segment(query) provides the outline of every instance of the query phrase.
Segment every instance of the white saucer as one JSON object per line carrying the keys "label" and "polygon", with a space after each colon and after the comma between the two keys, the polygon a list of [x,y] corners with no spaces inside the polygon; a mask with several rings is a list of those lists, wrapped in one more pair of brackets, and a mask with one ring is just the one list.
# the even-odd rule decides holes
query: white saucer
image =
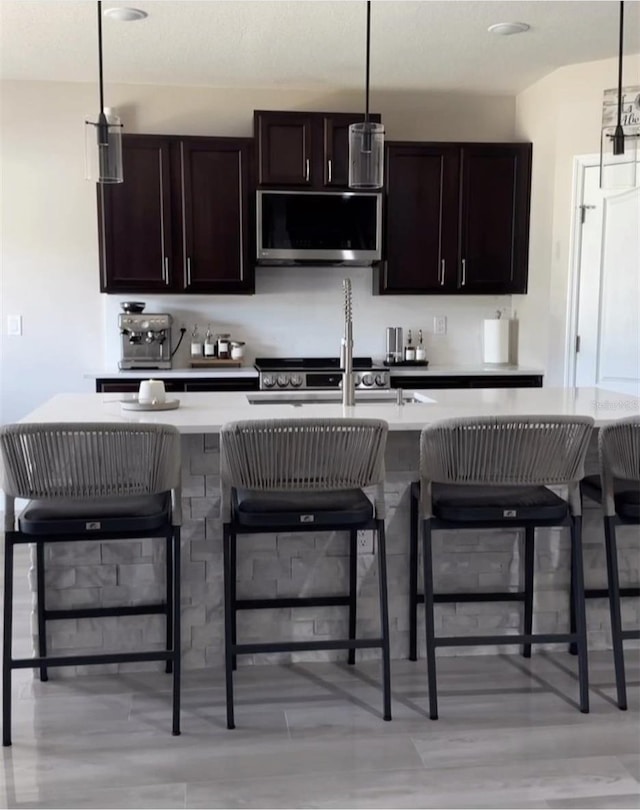
{"label": "white saucer", "polygon": [[133,399],[129,400],[122,400],[121,405],[122,409],[136,411],[162,411],[175,409],[179,407],[180,403],[180,399],[166,400],[162,402],[140,403],[137,399]]}

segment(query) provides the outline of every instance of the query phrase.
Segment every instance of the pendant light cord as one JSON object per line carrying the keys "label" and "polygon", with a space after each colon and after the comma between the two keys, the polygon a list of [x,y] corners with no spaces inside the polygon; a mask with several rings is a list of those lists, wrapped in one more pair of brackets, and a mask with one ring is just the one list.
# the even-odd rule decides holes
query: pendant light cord
{"label": "pendant light cord", "polygon": [[619,36],[619,54],[618,77],[618,109],[617,124],[619,128],[621,124],[622,104],[622,78],[623,56],[623,38],[624,16],[624,0],[621,0],[620,5]]}
{"label": "pendant light cord", "polygon": [[366,78],[365,85],[366,89],[365,94],[365,123],[368,123],[369,119],[369,84],[370,62],[370,20],[371,4],[370,0],[367,0],[367,15],[366,38]]}
{"label": "pendant light cord", "polygon": [[98,35],[99,57],[99,81],[100,103],[100,112],[104,115],[104,103],[103,80],[103,69],[102,46],[102,4],[101,0],[98,0],[97,4],[98,24]]}

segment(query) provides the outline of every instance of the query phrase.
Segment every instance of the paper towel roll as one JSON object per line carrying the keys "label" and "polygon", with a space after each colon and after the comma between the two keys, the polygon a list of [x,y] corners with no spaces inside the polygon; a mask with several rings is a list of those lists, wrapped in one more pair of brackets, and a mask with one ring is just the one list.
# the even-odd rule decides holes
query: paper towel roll
{"label": "paper towel roll", "polygon": [[490,319],[484,320],[484,362],[490,364],[509,364],[509,348],[510,320],[505,318],[495,319]]}

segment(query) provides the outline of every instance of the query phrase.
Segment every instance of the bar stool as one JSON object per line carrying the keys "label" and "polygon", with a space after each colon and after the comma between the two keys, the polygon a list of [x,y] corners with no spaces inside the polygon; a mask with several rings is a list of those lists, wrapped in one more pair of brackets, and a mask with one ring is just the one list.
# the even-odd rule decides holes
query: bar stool
{"label": "bar stool", "polygon": [[[378,648],[382,650],[383,696],[383,720],[391,720],[390,663],[384,513],[384,457],[388,426],[383,420],[339,418],[333,419],[238,421],[223,426],[220,437],[224,557],[225,625],[225,651],[227,728],[234,729],[233,672],[237,655],[247,654],[320,650],[349,650],[349,664],[354,664],[356,649]],[[243,534],[293,532],[349,531],[350,535],[349,595],[342,596],[244,599],[236,599],[236,548],[238,536]],[[238,643],[236,636],[236,611],[275,608],[318,607],[343,604],[349,608],[349,638],[317,641],[268,641],[257,643]],[[357,531],[364,529],[377,532],[381,638],[356,639]],[[361,490],[376,486],[374,504]]]}
{"label": "bar stool", "polygon": [[[626,639],[640,639],[640,629],[622,629],[620,597],[640,597],[640,587],[620,587],[617,554],[616,525],[640,525],[640,417],[634,416],[620,419],[599,429],[598,441],[600,476],[586,476],[581,485],[583,494],[602,505],[604,527],[607,573],[607,588],[590,588],[585,590],[585,598],[608,598],[609,602],[618,705],[621,710],[627,710],[626,682],[623,643]],[[572,613],[572,628],[575,623],[575,617]]]}
{"label": "bar stool", "polygon": [[[167,673],[173,672],[173,699],[172,734],[180,735],[180,597],[181,453],[179,432],[172,426],[155,424],[52,423],[48,424],[22,423],[0,427],[0,455],[4,472],[5,540],[3,652],[3,746],[11,745],[11,676],[14,669],[39,668],[41,680],[48,681],[48,667],[151,661],[165,661]],[[159,604],[48,610],[45,604],[44,553],[46,544],[148,538],[166,538],[166,601]],[[166,616],[166,650],[60,656],[47,654],[46,624],[56,620],[138,615],[159,614]],[[12,658],[13,547],[20,544],[36,544],[38,657],[19,659]],[[30,500],[16,523],[15,498]]]}
{"label": "bar stool", "polygon": [[[492,645],[506,642],[522,644],[525,657],[530,657],[532,643],[576,641],[579,657],[580,710],[585,713],[589,711],[587,655],[582,566],[580,481],[593,424],[591,417],[518,416],[445,419],[424,428],[420,438],[420,481],[412,484],[410,558],[410,659],[416,660],[417,603],[424,601],[430,719],[437,719],[436,647]],[[524,590],[515,592],[433,593],[432,530],[471,528],[524,528]],[[535,527],[569,526],[571,533],[572,557],[575,585],[573,593],[577,630],[571,633],[532,633]],[[436,636],[434,626],[434,602],[524,601],[524,631],[521,635]],[[421,525],[424,595],[418,595],[418,532]],[[568,501],[548,489],[547,485],[568,486]]]}

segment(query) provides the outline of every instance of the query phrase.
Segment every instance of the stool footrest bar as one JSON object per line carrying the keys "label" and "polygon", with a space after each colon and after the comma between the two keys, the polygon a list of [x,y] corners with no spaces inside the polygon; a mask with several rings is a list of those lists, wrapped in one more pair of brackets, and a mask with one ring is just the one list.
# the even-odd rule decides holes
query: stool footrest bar
{"label": "stool footrest bar", "polygon": [[[525,592],[482,592],[476,593],[464,592],[458,593],[444,593],[434,594],[433,598],[435,603],[453,603],[458,602],[462,603],[485,602],[512,602],[525,600]],[[421,604],[424,603],[424,594],[417,594],[417,603]]]}
{"label": "stool footrest bar", "polygon": [[343,606],[348,606],[350,601],[348,596],[331,596],[329,597],[288,597],[264,599],[236,599],[235,604],[236,610],[250,610],[267,608],[308,607]]}
{"label": "stool footrest bar", "polygon": [[91,655],[37,657],[22,659],[11,659],[10,664],[10,669],[21,669],[38,668],[44,666],[48,667],[82,665],[119,663],[153,661],[164,661],[176,659],[176,653],[169,651],[154,651],[139,653],[118,653]]}
{"label": "stool footrest bar", "polygon": [[[585,589],[585,598],[608,598],[609,593],[607,588],[598,588],[596,589]],[[640,587],[635,586],[633,587],[623,587],[619,588],[619,595],[622,597],[640,597]]]}
{"label": "stool footrest bar", "polygon": [[622,631],[621,636],[623,640],[630,640],[632,639],[636,640],[640,639],[640,630],[629,630],[627,631]]}
{"label": "stool footrest bar", "polygon": [[500,644],[507,645],[519,645],[529,643],[552,643],[575,642],[579,640],[576,633],[566,633],[564,634],[525,634],[490,636],[475,636],[441,637],[434,639],[434,646],[463,646],[486,645]]}
{"label": "stool footrest bar", "polygon": [[320,641],[298,642],[249,643],[233,645],[232,650],[234,654],[249,654],[253,653],[286,652],[325,650],[360,649],[382,647],[383,639],[367,639],[358,641],[354,640]]}
{"label": "stool footrest bar", "polygon": [[169,611],[166,603],[162,604],[113,607],[77,608],[50,610],[44,610],[44,618],[47,620],[57,620],[73,618],[91,618],[140,615],[165,614]]}

